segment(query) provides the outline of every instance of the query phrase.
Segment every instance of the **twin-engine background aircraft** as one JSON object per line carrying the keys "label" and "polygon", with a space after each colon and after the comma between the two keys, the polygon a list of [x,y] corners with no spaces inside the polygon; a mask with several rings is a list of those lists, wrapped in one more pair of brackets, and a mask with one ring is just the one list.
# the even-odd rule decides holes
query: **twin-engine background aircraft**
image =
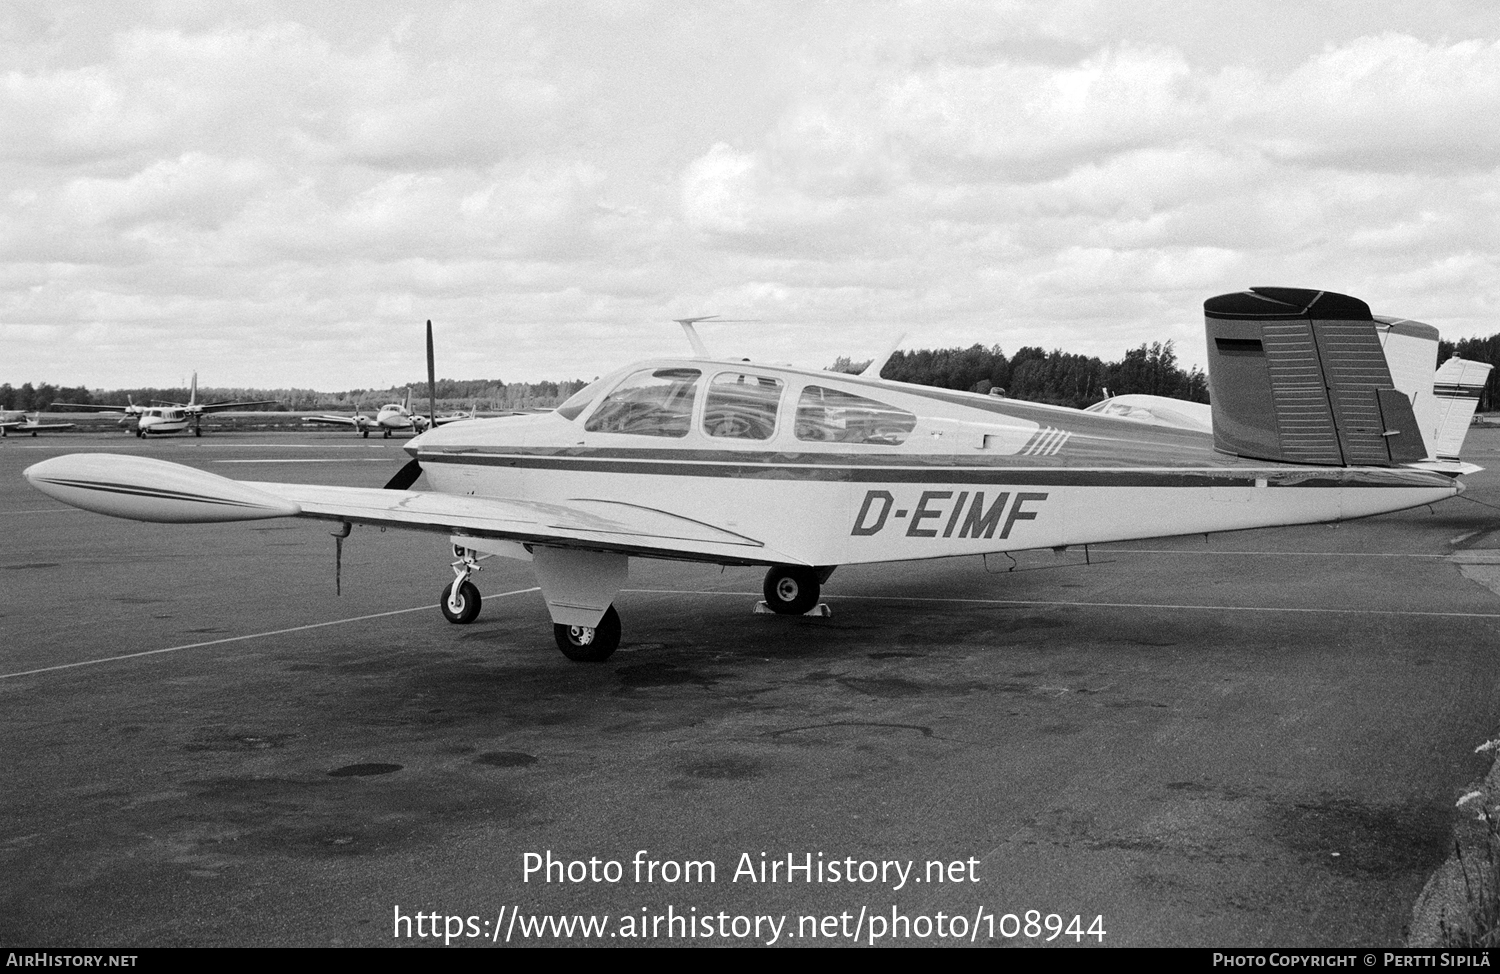
{"label": "twin-engine background aircraft", "polygon": [[394,432],[407,431],[420,434],[434,425],[440,426],[452,422],[476,418],[478,412],[472,408],[469,414],[451,414],[431,420],[426,416],[412,412],[410,391],[408,387],[404,403],[390,403],[381,407],[373,419],[356,410],[354,416],[324,415],[303,417],[304,424],[350,426],[367,439],[372,431],[381,431],[383,438],[390,438]]}
{"label": "twin-engine background aircraft", "polygon": [[[457,559],[439,606],[451,623],[471,623],[480,611],[480,594],[470,579],[481,559],[498,555],[532,562],[562,651],[572,660],[603,661],[618,646],[622,626],[613,604],[634,557],[768,567],[763,589],[767,605],[778,614],[807,613],[837,566],[999,552],[1358,518],[1435,502],[1460,493],[1458,450],[1489,366],[1466,362],[1435,374],[1438,332],[1421,322],[1373,316],[1365,302],[1340,294],[1288,288],[1256,288],[1206,301],[1211,433],[1173,400],[1127,404],[1122,416],[886,381],[870,370],[859,376],[712,357],[687,322],[696,357],[647,360],[603,376],[548,414],[476,420],[430,430],[405,445],[412,458],[383,489],[234,481],[196,469],[141,457],[72,454],[38,463],[24,472],[34,486],[60,501],[114,516],[161,522],[202,522],[293,517],[410,528],[447,535]],[[425,472],[430,490],[410,489]]]}
{"label": "twin-engine background aircraft", "polygon": [[39,432],[58,431],[75,428],[75,423],[47,423],[41,422],[39,413],[13,410],[0,410],[0,438],[11,433],[28,433],[34,437]]}
{"label": "twin-engine background aircraft", "polygon": [[189,401],[184,403],[158,401],[149,406],[138,406],[131,402],[126,406],[66,403],[56,403],[52,405],[74,409],[115,412],[123,413],[121,424],[127,423],[132,415],[136,417],[135,432],[138,437],[184,432],[191,428],[195,436],[202,436],[201,420],[204,413],[244,407],[278,405],[275,400],[253,401],[226,401],[199,404],[196,400],[197,375],[195,371],[192,376]]}

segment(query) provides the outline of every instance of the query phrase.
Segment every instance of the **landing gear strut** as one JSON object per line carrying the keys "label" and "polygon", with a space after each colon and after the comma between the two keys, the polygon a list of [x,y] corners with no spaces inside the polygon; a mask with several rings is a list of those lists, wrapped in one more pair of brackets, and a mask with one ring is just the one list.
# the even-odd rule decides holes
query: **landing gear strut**
{"label": "landing gear strut", "polygon": [[621,634],[621,623],[615,608],[611,605],[595,627],[570,626],[561,624],[554,624],[554,636],[558,646],[565,656],[571,660],[581,662],[604,662],[619,645]]}
{"label": "landing gear strut", "polygon": [[453,563],[454,581],[442,590],[439,606],[445,618],[452,624],[470,624],[478,617],[481,607],[481,598],[478,589],[469,579],[471,575],[481,570],[476,551],[455,544],[452,548],[458,560]]}

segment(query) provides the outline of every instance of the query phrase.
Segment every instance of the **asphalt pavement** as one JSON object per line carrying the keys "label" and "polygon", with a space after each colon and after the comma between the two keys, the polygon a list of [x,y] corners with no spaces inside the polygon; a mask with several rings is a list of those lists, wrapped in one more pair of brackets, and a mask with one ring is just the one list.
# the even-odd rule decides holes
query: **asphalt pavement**
{"label": "asphalt pavement", "polygon": [[[528,564],[491,559],[477,579],[486,606],[473,626],[449,626],[435,606],[452,558],[442,537],[358,527],[344,545],[339,596],[329,524],[297,521],[185,526],[130,523],[66,508],[27,486],[21,468],[65,452],[146,453],[243,479],[381,485],[406,459],[400,443],[341,434],[240,432],[144,442],[120,433],[4,439],[0,452],[0,944],[26,946],[734,944],[1401,945],[1421,887],[1447,855],[1461,796],[1490,766],[1474,746],[1494,736],[1500,709],[1500,474],[1474,475],[1465,498],[1361,522],[839,570],[824,588],[830,619],[754,615],[761,571],[635,560],[617,606],[625,628],[621,649],[604,665],[572,664],[558,652]],[[1500,468],[1500,431],[1477,430],[1466,458]]]}

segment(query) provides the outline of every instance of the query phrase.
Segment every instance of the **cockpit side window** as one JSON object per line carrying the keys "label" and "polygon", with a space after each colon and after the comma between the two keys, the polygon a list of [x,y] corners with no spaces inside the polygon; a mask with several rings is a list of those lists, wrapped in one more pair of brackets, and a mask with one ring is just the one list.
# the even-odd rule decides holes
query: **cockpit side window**
{"label": "cockpit side window", "polygon": [[591,414],[585,425],[586,431],[669,437],[684,437],[689,431],[700,371],[688,368],[662,368],[634,373],[618,385]]}
{"label": "cockpit side window", "polygon": [[710,382],[705,402],[703,429],[710,437],[747,440],[768,440],[774,433],[783,383],[777,379],[740,373],[720,373]]}
{"label": "cockpit side window", "polygon": [[817,386],[807,386],[799,399],[795,420],[795,437],[804,441],[894,446],[904,442],[915,426],[917,417],[908,411],[861,396],[835,389]]}

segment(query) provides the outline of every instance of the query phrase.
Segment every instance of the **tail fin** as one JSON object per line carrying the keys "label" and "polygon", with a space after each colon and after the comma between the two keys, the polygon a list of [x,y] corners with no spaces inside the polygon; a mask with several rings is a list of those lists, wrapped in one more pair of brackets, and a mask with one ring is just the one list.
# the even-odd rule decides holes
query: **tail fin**
{"label": "tail fin", "polygon": [[1212,414],[1216,449],[1235,455],[1283,462],[1338,466],[1393,466],[1422,460],[1429,455],[1409,394],[1397,386],[1382,338],[1399,327],[1421,345],[1429,344],[1435,362],[1437,331],[1430,326],[1393,319],[1380,319],[1388,332],[1383,336],[1365,301],[1332,292],[1287,288],[1253,288],[1248,291],[1218,296],[1205,302]]}
{"label": "tail fin", "polygon": [[1212,415],[1216,449],[1242,457],[1321,465],[1418,466],[1451,474],[1470,473],[1480,468],[1458,462],[1458,455],[1491,365],[1454,359],[1435,369],[1439,334],[1432,326],[1408,319],[1371,315],[1365,302],[1337,293],[1285,288],[1253,288],[1248,291],[1218,296],[1205,302]]}
{"label": "tail fin", "polygon": [[1455,358],[1450,358],[1434,374],[1432,393],[1437,413],[1432,457],[1441,461],[1457,461],[1492,365]]}

